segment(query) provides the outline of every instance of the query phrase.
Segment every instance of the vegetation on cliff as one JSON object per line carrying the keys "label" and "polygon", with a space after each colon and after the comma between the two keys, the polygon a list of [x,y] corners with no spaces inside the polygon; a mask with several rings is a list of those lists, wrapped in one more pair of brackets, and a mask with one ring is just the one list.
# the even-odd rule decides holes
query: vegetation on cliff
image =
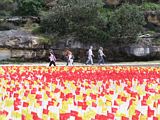
{"label": "vegetation on cliff", "polygon": [[[94,42],[104,45],[108,45],[112,44],[117,45],[121,44],[126,45],[133,43],[137,41],[136,37],[141,34],[145,34],[147,30],[151,33],[159,32],[157,28],[156,30],[148,28],[146,19],[144,15],[145,11],[156,11],[160,10],[160,5],[159,1],[151,0],[139,0],[141,1],[133,0],[123,0],[117,5],[112,6],[107,4],[107,0],[105,2],[102,0],[1,0],[0,5],[0,18],[7,18],[11,16],[36,16],[40,18],[40,22],[39,27],[33,27],[34,33],[43,34],[43,36],[49,36],[54,39],[47,39],[46,43],[51,43],[57,39],[57,40],[64,36],[70,35],[75,37],[82,42],[86,43],[90,43]],[[11,23],[7,23],[3,21],[0,21],[0,28],[8,29],[15,27]],[[45,43],[45,39],[43,39],[43,43]]]}

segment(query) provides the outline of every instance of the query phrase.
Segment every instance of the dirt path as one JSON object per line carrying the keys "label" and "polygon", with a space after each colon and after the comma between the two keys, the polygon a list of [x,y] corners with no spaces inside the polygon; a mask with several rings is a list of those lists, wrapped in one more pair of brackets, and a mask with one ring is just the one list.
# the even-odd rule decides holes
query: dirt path
{"label": "dirt path", "polygon": [[[127,62],[113,63],[107,63],[103,65],[99,65],[96,63],[95,62],[94,66],[151,66],[160,67],[160,61],[155,61],[151,62]],[[0,66],[47,66],[50,64],[46,62],[43,63],[18,63],[12,64],[14,63],[8,64],[0,64]],[[75,62],[74,65],[75,66],[92,66],[90,65],[86,65],[83,63],[79,63]],[[56,62],[57,66],[66,66],[66,63],[64,62]]]}

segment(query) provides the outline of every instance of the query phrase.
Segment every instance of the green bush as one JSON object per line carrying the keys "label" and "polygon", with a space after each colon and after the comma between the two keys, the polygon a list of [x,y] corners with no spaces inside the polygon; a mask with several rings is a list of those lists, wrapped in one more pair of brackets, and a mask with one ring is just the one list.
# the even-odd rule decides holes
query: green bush
{"label": "green bush", "polygon": [[160,4],[154,3],[149,2],[151,3],[144,2],[146,3],[143,3],[140,7],[140,9],[144,11],[148,11],[153,10],[153,11],[160,10]]}
{"label": "green bush", "polygon": [[143,12],[140,11],[138,6],[134,5],[123,4],[120,8],[116,9],[110,17],[109,20],[109,25],[110,35],[113,43],[114,42],[116,44],[129,44],[135,42],[138,33],[144,32],[143,31],[143,25],[145,24],[145,20],[144,17]]}
{"label": "green bush", "polygon": [[23,15],[23,16],[30,15],[39,15],[40,10],[41,10],[44,3],[44,1],[42,0],[17,0],[18,8],[16,12],[16,14]]}
{"label": "green bush", "polygon": [[[83,0],[75,0],[65,1],[60,0],[58,5],[48,14],[43,16],[42,19],[40,26],[41,24],[41,29],[46,33],[53,33],[59,36],[60,36],[73,33],[78,37],[81,37],[80,33],[82,32],[83,33],[83,30],[91,30],[89,29],[84,29],[86,28],[90,28],[90,26],[94,26],[97,24],[95,24],[97,20],[98,14],[98,10],[101,4],[102,3],[97,2],[97,0],[87,0],[89,1]],[[90,36],[86,36],[89,38],[92,37],[88,34]],[[81,32],[79,32],[80,30]]]}

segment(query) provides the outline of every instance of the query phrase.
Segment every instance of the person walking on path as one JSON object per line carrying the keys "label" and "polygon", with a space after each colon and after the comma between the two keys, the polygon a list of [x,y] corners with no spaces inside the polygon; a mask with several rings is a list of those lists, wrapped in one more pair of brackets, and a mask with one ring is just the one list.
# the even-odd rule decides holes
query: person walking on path
{"label": "person walking on path", "polygon": [[93,65],[93,58],[94,56],[92,51],[93,47],[91,45],[90,48],[87,52],[88,58],[86,62],[86,65],[89,64]]}
{"label": "person walking on path", "polygon": [[106,57],[104,53],[103,52],[103,48],[101,46],[98,51],[98,60],[99,58],[98,63],[99,65],[104,64],[104,57]]}
{"label": "person walking on path", "polygon": [[65,55],[67,62],[66,66],[72,66],[73,64],[73,60],[74,60],[72,52],[70,50],[66,50]]}
{"label": "person walking on path", "polygon": [[53,64],[55,67],[56,65],[55,61],[56,63],[56,58],[52,50],[50,53],[49,59],[50,59],[49,67],[50,66]]}

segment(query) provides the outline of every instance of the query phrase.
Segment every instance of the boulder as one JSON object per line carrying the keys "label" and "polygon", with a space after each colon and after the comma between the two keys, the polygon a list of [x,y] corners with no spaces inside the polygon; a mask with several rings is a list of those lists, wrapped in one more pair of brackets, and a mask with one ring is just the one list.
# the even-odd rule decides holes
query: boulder
{"label": "boulder", "polygon": [[1,47],[0,51],[1,55],[0,53],[0,60],[10,59],[11,55],[11,51],[8,49],[3,48],[3,50]]}
{"label": "boulder", "polygon": [[155,25],[160,26],[160,11],[146,11],[145,13],[145,17],[148,23],[151,23]]}
{"label": "boulder", "polygon": [[39,43],[38,39],[39,39],[38,37],[34,36],[30,33],[19,29],[20,30],[14,30],[0,31],[0,46],[14,48],[34,48],[38,47]]}

